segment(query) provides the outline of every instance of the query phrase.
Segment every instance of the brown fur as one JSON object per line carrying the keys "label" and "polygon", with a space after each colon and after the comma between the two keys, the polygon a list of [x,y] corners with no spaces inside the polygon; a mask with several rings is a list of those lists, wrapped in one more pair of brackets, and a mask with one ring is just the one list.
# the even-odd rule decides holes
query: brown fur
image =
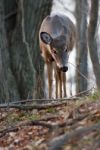
{"label": "brown fur", "polygon": [[[61,60],[62,59],[61,57],[62,53],[66,48],[68,54],[73,48],[75,42],[76,36],[75,32],[75,28],[71,20],[67,17],[63,15],[54,15],[52,16],[47,16],[43,21],[40,28],[39,35],[39,41],[41,52],[41,54],[44,60],[46,65],[47,65],[48,79],[48,87],[49,93],[48,97],[51,98],[52,96],[52,71],[53,67],[52,65],[53,61],[55,62],[55,66],[54,68],[55,72],[56,86],[56,97],[62,97],[62,89],[64,93],[64,96],[66,96],[66,76],[64,71],[63,73],[60,69],[60,66],[64,66],[64,65]],[[40,33],[42,32],[47,32],[53,39],[53,40],[52,44],[48,46],[48,45],[43,42],[40,37]],[[53,51],[56,51],[57,53],[55,56],[53,53]],[[58,54],[59,51],[59,56]]]}

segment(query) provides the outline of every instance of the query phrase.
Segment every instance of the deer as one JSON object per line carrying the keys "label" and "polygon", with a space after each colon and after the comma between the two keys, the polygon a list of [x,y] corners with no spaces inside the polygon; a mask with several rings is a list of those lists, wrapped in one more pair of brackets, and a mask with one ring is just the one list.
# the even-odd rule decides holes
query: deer
{"label": "deer", "polygon": [[40,27],[39,32],[39,43],[41,56],[43,57],[46,68],[47,67],[48,85],[48,98],[52,98],[52,89],[53,73],[53,69],[54,71],[55,80],[56,98],[58,98],[67,97],[66,90],[66,73],[68,70],[68,60],[70,52],[72,51],[75,43],[76,37],[76,31],[75,26],[73,23],[67,16],[59,14],[54,14],[56,15],[49,15],[45,17]]}

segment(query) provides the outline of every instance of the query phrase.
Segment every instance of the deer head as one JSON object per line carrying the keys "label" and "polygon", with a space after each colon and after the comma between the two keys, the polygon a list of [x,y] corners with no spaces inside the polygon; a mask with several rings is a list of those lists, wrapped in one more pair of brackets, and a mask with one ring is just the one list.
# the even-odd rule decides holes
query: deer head
{"label": "deer head", "polygon": [[55,62],[57,66],[61,71],[66,72],[68,69],[68,60],[69,54],[68,47],[66,47],[66,40],[67,40],[65,35],[64,34],[60,34],[62,35],[55,37],[57,38],[52,38],[50,34],[46,32],[41,32],[40,35],[40,37],[42,41],[43,42],[47,45],[49,53],[50,53]]}

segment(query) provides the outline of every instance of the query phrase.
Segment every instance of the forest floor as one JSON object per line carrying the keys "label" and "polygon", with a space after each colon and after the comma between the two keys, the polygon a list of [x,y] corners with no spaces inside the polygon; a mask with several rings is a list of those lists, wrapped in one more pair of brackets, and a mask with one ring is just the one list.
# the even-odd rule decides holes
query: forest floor
{"label": "forest floor", "polygon": [[100,150],[100,97],[93,95],[95,96],[83,97],[79,100],[68,101],[66,104],[56,106],[48,107],[44,109],[37,109],[35,108],[30,110],[26,110],[15,108],[0,108],[0,150]]}

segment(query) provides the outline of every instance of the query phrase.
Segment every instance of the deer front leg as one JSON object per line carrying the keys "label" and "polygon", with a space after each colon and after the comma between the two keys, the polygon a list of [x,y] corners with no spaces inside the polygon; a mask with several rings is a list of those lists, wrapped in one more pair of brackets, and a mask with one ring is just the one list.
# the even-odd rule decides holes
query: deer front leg
{"label": "deer front leg", "polygon": [[52,98],[52,74],[53,70],[52,66],[52,62],[50,63],[45,64],[47,65],[47,69],[48,81],[48,97],[51,98]]}
{"label": "deer front leg", "polygon": [[56,93],[56,98],[60,97],[59,96],[59,87],[58,89],[59,85],[59,75],[58,70],[56,65],[54,69],[55,73],[55,78],[56,84],[55,82],[56,86],[56,90],[55,88],[56,92],[55,95]]}
{"label": "deer front leg", "polygon": [[57,67],[56,70],[56,98],[59,98],[57,97],[62,98],[62,81],[61,72]]}
{"label": "deer front leg", "polygon": [[61,74],[62,72],[60,70],[59,75],[59,89],[60,93],[58,94],[60,94],[60,98],[62,98],[62,78]]}
{"label": "deer front leg", "polygon": [[58,80],[57,71],[55,74],[56,87],[56,98],[58,98]]}
{"label": "deer front leg", "polygon": [[62,72],[62,83],[64,95],[65,98],[67,96],[66,91],[66,73],[64,72]]}

